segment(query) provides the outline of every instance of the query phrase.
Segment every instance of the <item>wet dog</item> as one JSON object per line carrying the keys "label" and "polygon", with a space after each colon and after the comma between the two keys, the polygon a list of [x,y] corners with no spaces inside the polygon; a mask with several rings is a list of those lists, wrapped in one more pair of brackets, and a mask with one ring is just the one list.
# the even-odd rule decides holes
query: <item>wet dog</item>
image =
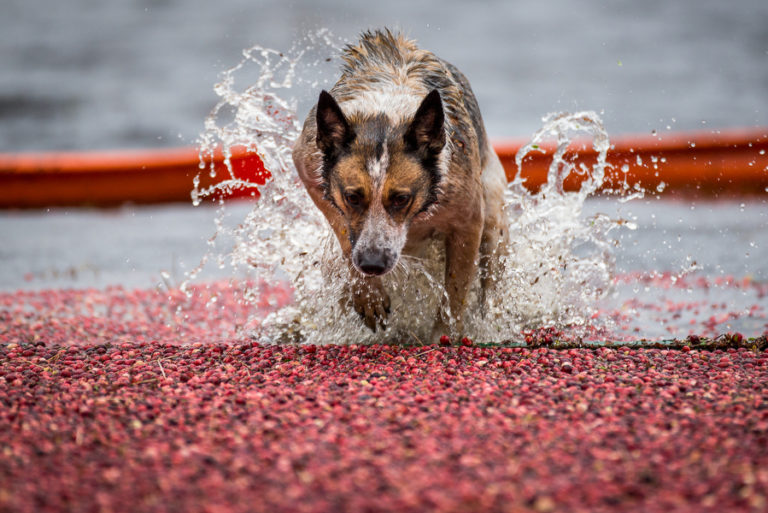
{"label": "wet dog", "polygon": [[309,195],[328,220],[337,237],[354,278],[349,288],[352,304],[370,330],[385,325],[391,304],[380,277],[393,269],[402,255],[417,254],[426,241],[437,235],[444,237],[446,299],[432,331],[432,342],[443,334],[461,337],[468,292],[473,281],[480,275],[481,295],[492,286],[506,243],[506,233],[503,221],[503,195],[506,184],[505,172],[488,141],[477,101],[466,78],[455,67],[403,37],[387,30],[364,33],[358,44],[348,46],[343,53],[341,77],[329,92],[321,92],[316,106],[310,111],[293,152],[294,163]]}

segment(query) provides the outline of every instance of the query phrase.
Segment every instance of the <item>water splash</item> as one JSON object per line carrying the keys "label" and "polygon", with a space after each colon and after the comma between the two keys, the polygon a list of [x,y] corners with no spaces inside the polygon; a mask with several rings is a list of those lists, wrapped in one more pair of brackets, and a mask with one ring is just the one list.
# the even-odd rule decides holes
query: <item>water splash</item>
{"label": "water splash", "polygon": [[[442,281],[444,262],[440,238],[436,238],[421,258],[405,257],[383,281],[393,303],[386,331],[374,333],[365,327],[348,302],[349,271],[328,224],[306,194],[291,160],[291,151],[302,126],[296,113],[303,93],[312,102],[320,86],[329,87],[336,61],[340,44],[325,30],[283,53],[257,46],[245,51],[242,62],[224,74],[214,90],[221,99],[206,120],[200,142],[202,163],[221,150],[229,175],[221,184],[200,190],[198,180],[192,197],[195,204],[219,192],[242,188],[256,188],[261,196],[249,214],[233,228],[221,221],[226,215],[226,205],[222,203],[215,234],[209,242],[211,248],[198,269],[191,272],[182,287],[183,291],[210,257],[246,276],[243,299],[257,304],[267,284],[283,283],[293,294],[292,302],[249,324],[253,336],[263,341],[315,343],[365,343],[384,340],[426,344],[445,293]],[[536,195],[527,191],[520,173],[506,190],[506,213],[512,244],[494,291],[488,294],[484,305],[479,304],[479,283],[474,283],[465,320],[466,335],[487,343],[519,339],[524,328],[548,326],[578,330],[593,316],[595,303],[611,289],[614,265],[610,232],[621,224],[603,215],[582,217],[583,203],[603,184],[609,140],[598,116],[590,111],[573,114],[552,114],[516,158],[520,169],[526,155],[554,137],[556,143],[547,183]],[[231,157],[237,148],[257,153],[272,176],[263,186],[239,179],[232,170]],[[572,137],[587,134],[599,156],[594,166],[575,165],[565,155]],[[584,176],[583,184],[577,192],[565,192],[563,182],[573,172]],[[257,78],[242,90],[237,90],[236,79],[253,72]],[[231,245],[220,247],[220,239],[232,240]],[[325,76],[317,70],[330,62]]]}
{"label": "water splash", "polygon": [[[602,214],[584,217],[582,213],[584,202],[602,186],[607,168],[606,159],[610,145],[608,136],[598,115],[592,112],[550,114],[543,119],[543,125],[519,151],[516,157],[518,172],[506,191],[505,206],[510,233],[511,251],[505,262],[504,275],[483,316],[477,316],[482,310],[475,312],[475,329],[483,338],[519,340],[522,330],[537,327],[569,328],[574,336],[582,336],[584,327],[596,311],[596,303],[611,290],[615,266],[611,233],[625,223]],[[533,151],[542,151],[552,140],[555,144],[546,182],[536,194],[525,188],[524,158]],[[575,138],[588,136],[598,157],[591,167],[573,162],[566,152]],[[579,189],[572,192],[565,191],[564,183],[571,174],[579,174],[583,180]]]}

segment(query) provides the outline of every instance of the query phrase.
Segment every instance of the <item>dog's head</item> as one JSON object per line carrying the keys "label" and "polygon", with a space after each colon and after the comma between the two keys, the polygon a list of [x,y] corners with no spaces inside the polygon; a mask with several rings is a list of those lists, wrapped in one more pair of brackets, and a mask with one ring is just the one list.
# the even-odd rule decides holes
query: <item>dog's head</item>
{"label": "dog's head", "polygon": [[441,175],[440,156],[446,142],[443,105],[438,91],[434,90],[423,99],[415,114],[404,121],[392,122],[384,113],[345,116],[334,98],[326,91],[321,92],[316,110],[317,144],[323,155],[322,182],[326,198],[340,211],[347,223],[347,234],[352,249],[350,257],[355,268],[367,275],[383,275],[394,267],[405,244],[410,224],[414,218],[435,203]]}

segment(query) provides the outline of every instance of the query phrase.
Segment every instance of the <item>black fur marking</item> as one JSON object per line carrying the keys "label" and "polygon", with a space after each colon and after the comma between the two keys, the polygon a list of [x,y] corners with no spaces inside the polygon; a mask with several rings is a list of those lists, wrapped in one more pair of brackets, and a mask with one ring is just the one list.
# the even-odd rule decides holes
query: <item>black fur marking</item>
{"label": "black fur marking", "polygon": [[440,183],[440,174],[437,167],[437,161],[430,164],[422,161],[422,165],[427,172],[430,180],[427,196],[425,201],[418,213],[421,213],[426,211],[434,204],[438,201],[438,194]]}
{"label": "black fur marking", "polygon": [[386,142],[391,130],[391,125],[386,115],[380,113],[360,120],[356,125],[356,131],[357,135],[355,145],[360,151],[365,162],[373,160],[379,160],[383,153]]}
{"label": "black fur marking", "polygon": [[335,152],[331,153],[327,153],[323,152],[322,169],[321,177],[322,177],[321,186],[325,191],[327,197],[329,194],[329,177],[331,172],[338,162],[340,157],[349,150],[345,150],[344,153],[339,153]]}

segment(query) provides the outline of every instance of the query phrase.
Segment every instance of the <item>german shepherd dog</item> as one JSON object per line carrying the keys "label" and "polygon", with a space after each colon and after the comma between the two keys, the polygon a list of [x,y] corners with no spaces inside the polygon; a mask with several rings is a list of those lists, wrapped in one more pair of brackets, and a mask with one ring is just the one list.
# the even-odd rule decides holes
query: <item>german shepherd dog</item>
{"label": "german shepherd dog", "polygon": [[377,30],[363,33],[358,44],[345,47],[340,78],[329,92],[321,92],[316,106],[311,109],[292,154],[299,175],[316,206],[322,211],[335,233],[353,278],[348,288],[352,305],[370,330],[385,326],[391,303],[380,277],[393,269],[402,254],[416,256],[431,237],[441,236],[445,246],[445,289],[447,293],[432,330],[432,342],[444,334],[457,338],[463,335],[463,317],[470,287],[479,274],[481,299],[492,285],[507,244],[502,198],[507,183],[503,167],[489,143],[476,99],[465,76],[450,64],[398,34]]}

